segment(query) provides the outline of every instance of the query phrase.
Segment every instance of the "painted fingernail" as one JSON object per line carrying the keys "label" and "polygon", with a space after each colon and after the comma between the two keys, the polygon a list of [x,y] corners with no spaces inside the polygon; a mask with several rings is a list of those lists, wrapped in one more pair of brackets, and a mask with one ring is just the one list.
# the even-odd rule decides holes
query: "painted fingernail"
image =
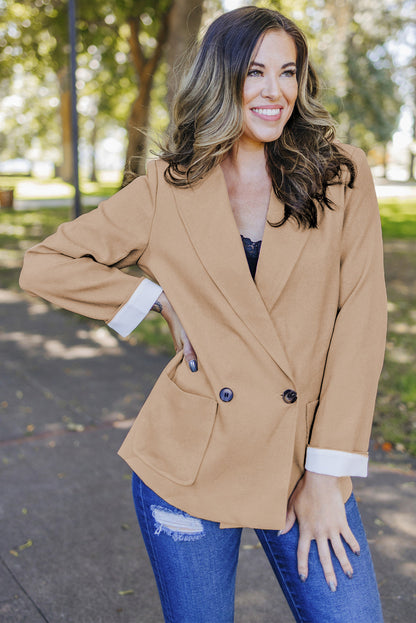
{"label": "painted fingernail", "polygon": [[346,576],[350,579],[352,579],[353,575],[353,572],[350,570],[346,572]]}
{"label": "painted fingernail", "polygon": [[356,556],[360,556],[361,553],[360,550],[356,550],[358,551],[354,551],[354,553]]}
{"label": "painted fingernail", "polygon": [[277,535],[278,537],[281,536],[281,535],[283,531],[283,529],[279,530],[278,529]]}
{"label": "painted fingernail", "polygon": [[189,367],[192,372],[196,372],[198,369],[198,365],[196,360],[194,359],[189,361]]}
{"label": "painted fingernail", "polygon": [[335,592],[336,590],[336,586],[334,582],[332,581],[331,580],[328,584],[331,591],[331,592]]}
{"label": "painted fingernail", "polygon": [[300,578],[301,582],[305,582],[306,580],[306,576],[303,574],[299,574],[299,580]]}

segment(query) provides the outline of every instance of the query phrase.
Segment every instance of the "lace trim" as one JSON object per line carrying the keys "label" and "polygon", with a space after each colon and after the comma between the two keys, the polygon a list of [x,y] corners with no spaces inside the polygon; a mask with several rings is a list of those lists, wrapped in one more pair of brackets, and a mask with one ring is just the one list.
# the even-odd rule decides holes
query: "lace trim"
{"label": "lace trim", "polygon": [[241,236],[241,237],[244,247],[246,254],[252,257],[258,257],[260,252],[260,248],[262,241],[263,240],[253,241],[249,238],[242,235]]}

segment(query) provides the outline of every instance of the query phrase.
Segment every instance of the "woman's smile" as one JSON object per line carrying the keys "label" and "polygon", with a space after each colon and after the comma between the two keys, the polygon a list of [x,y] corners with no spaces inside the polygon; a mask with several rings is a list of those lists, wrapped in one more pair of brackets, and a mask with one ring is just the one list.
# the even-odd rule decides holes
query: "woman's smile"
{"label": "woman's smile", "polygon": [[269,106],[264,106],[260,107],[256,107],[251,109],[254,115],[267,121],[275,121],[280,119],[282,113],[283,107]]}
{"label": "woman's smile", "polygon": [[266,33],[260,42],[255,52],[244,83],[243,96],[244,128],[240,141],[258,145],[277,140],[280,136],[293,111],[298,92],[296,72],[296,63],[297,57],[296,48],[293,38],[283,31],[273,30]]}

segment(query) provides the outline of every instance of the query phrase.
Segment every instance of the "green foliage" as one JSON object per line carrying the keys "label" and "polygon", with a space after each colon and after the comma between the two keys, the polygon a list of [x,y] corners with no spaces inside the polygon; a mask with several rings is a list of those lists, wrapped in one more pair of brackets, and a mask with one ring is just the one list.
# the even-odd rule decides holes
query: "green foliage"
{"label": "green foliage", "polygon": [[[391,56],[398,33],[404,32],[407,0],[392,3],[388,0],[345,0],[338,2],[327,0],[262,0],[255,4],[276,8],[294,19],[305,30],[310,42],[313,60],[325,84],[324,101],[339,124],[339,135],[367,150],[376,143],[386,145],[396,127],[401,103],[393,77],[395,69]],[[60,146],[60,120],[55,102],[56,94],[66,88],[68,60],[67,0],[0,0],[0,86],[3,92],[15,93],[21,72],[32,80],[25,97],[18,106],[21,123],[13,117],[13,105],[9,102],[0,131],[0,145],[3,157],[23,156],[36,135],[39,145],[53,155]],[[140,19],[140,43],[145,54],[150,54],[154,48],[162,14],[171,0],[124,0],[117,2],[90,0],[78,0],[77,80],[81,131],[81,140],[90,145],[109,134],[116,124],[124,127],[139,84],[129,54],[129,19]],[[152,96],[151,124],[158,133],[168,125],[165,100],[166,62],[158,71]],[[206,0],[205,5],[212,8],[219,2]],[[42,98],[36,97],[35,91],[46,93]]]}
{"label": "green foliage", "polygon": [[326,106],[339,125],[339,137],[362,147],[366,151],[378,144],[386,146],[397,126],[402,102],[397,85],[393,79],[395,68],[391,57],[389,44],[396,39],[404,23],[399,10],[402,2],[392,3],[388,0],[381,0],[377,3],[370,0],[345,0],[338,2],[327,0],[267,0],[255,4],[275,8],[294,20],[306,33],[310,44],[312,60],[325,86],[323,97]]}
{"label": "green foliage", "polygon": [[[59,109],[55,102],[60,93],[68,88],[69,45],[68,40],[68,3],[64,0],[23,0],[17,3],[12,0],[0,0],[0,85],[11,94],[20,88],[20,74],[26,77],[23,87],[27,95],[19,99],[20,122],[13,117],[14,99],[10,100],[0,130],[0,142],[3,158],[25,156],[35,136],[46,154],[57,160],[56,150],[61,144]],[[171,0],[128,0],[115,3],[92,0],[77,0],[77,86],[81,138],[89,145],[108,135],[115,124],[125,126],[131,104],[137,94],[138,80],[129,57],[129,19],[140,19],[140,42],[145,53],[152,51],[159,26],[158,17],[166,8]],[[27,115],[27,124],[22,118]],[[45,97],[38,97],[44,91]],[[51,89],[54,95],[48,96]]]}
{"label": "green foliage", "polygon": [[384,239],[399,238],[403,238],[416,240],[416,197],[412,199],[408,198],[404,199],[393,198],[385,199],[381,199],[379,202]]}

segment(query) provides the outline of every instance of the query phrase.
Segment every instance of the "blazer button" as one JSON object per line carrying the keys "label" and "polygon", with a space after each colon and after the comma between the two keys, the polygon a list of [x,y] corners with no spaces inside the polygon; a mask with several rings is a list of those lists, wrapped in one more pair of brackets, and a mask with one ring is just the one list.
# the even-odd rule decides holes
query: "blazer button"
{"label": "blazer button", "polygon": [[297,401],[297,392],[294,390],[290,389],[286,389],[282,394],[282,398],[285,403],[291,404]]}
{"label": "blazer button", "polygon": [[233,397],[233,391],[229,388],[222,388],[219,393],[219,396],[222,401],[227,402],[231,401]]}

